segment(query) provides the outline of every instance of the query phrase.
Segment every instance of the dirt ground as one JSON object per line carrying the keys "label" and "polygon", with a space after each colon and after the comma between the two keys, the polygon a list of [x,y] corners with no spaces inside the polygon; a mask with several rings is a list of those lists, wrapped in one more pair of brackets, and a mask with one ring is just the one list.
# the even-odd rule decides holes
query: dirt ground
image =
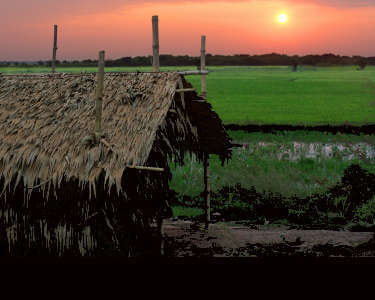
{"label": "dirt ground", "polygon": [[204,225],[205,224],[179,220],[178,221],[166,220],[164,224],[164,234],[165,238],[164,251],[164,255],[168,257],[241,257],[284,256],[309,256],[318,257],[322,256],[369,257],[375,257],[375,246],[374,233],[370,232],[359,232],[324,230],[301,230],[289,229],[285,226],[259,225],[261,226],[252,227],[230,223],[220,223],[210,224],[208,231],[205,230]]}

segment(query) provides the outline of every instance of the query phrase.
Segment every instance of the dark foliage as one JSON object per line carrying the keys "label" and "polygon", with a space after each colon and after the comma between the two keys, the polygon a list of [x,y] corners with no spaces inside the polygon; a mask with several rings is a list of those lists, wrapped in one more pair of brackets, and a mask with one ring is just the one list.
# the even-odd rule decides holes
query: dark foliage
{"label": "dark foliage", "polygon": [[348,124],[337,126],[325,125],[313,126],[291,125],[271,125],[273,124],[265,125],[244,125],[232,124],[228,124],[224,126],[226,130],[240,130],[248,132],[278,133],[280,132],[295,131],[318,131],[320,132],[338,134],[338,133],[345,134],[353,134],[357,135],[366,134],[373,134],[375,131],[375,124],[369,125],[355,126]]}
{"label": "dark foliage", "polygon": [[368,63],[365,59],[361,58],[358,62],[359,70],[364,70]]}
{"label": "dark foliage", "polygon": [[[254,223],[262,223],[266,220],[270,222],[285,219],[294,224],[308,224],[316,228],[331,226],[332,227],[344,225],[352,220],[356,208],[372,199],[375,195],[375,174],[370,173],[363,169],[358,164],[353,164],[345,170],[344,175],[339,183],[328,189],[325,193],[319,194],[314,194],[304,198],[300,198],[295,195],[290,197],[285,197],[280,194],[276,193],[257,192],[254,187],[247,189],[238,184],[234,186],[226,186],[215,192],[211,192],[211,205],[213,212],[219,212],[222,219],[227,221],[240,220],[247,220]],[[179,205],[204,208],[203,195],[199,195],[193,198],[186,196],[179,197],[174,194],[176,201]],[[344,198],[348,204],[348,208],[345,215],[338,214],[338,210],[334,200],[340,197]],[[334,215],[329,217],[329,213]]]}
{"label": "dark foliage", "polygon": [[[341,181],[341,183],[332,188],[328,190],[327,194],[330,199],[340,197],[340,196],[347,197],[349,205],[348,214],[349,218],[353,217],[354,209],[360,205],[365,203],[371,199],[375,194],[375,174],[370,173],[362,168],[357,164],[353,164],[344,171],[344,175]],[[328,203],[332,203],[332,201]]]}
{"label": "dark foliage", "polygon": [[[298,56],[298,55],[291,56],[275,53],[269,53],[271,54],[255,55],[242,54],[228,55],[218,55],[206,54],[206,64],[209,66],[254,66],[273,65],[292,66],[294,71],[298,65],[326,66],[335,65],[359,65],[360,69],[364,69],[366,65],[375,65],[375,57],[347,56],[343,56],[332,54]],[[181,56],[176,56],[168,54],[160,54],[160,64],[163,66],[199,66],[200,61],[200,57],[192,57],[187,55]],[[106,67],[137,66],[152,66],[152,56],[137,56],[135,57],[126,57],[110,60],[106,60]],[[86,59],[81,61],[57,61],[57,66],[73,67],[74,66],[84,67],[97,66],[97,60]],[[0,62],[0,65],[7,66],[17,66],[24,67],[30,65],[30,63],[24,62]],[[50,66],[52,61],[39,61],[31,64],[36,65],[43,65]]]}

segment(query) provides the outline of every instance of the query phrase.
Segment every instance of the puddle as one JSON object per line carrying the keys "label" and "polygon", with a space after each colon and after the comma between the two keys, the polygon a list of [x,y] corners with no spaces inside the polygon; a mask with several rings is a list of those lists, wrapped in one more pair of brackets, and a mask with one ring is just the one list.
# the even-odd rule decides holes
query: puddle
{"label": "puddle", "polygon": [[257,148],[279,147],[275,153],[278,160],[284,159],[294,161],[298,160],[302,158],[319,159],[320,157],[329,158],[342,158],[343,160],[364,159],[375,159],[375,145],[364,143],[351,144],[345,143],[308,143],[294,142],[287,144],[278,144],[267,142],[259,142],[256,144],[245,144],[241,149],[251,149],[252,153]]}

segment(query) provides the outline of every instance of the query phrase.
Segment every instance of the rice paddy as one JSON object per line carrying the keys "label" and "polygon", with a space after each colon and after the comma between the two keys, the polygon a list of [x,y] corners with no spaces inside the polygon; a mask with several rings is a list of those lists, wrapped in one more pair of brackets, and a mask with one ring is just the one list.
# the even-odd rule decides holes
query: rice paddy
{"label": "rice paddy", "polygon": [[[225,124],[235,124],[244,125],[248,124],[305,125],[313,126],[320,125],[342,125],[347,122],[353,125],[361,125],[375,122],[375,85],[373,80],[375,76],[375,67],[370,67],[362,71],[357,71],[355,67],[338,67],[300,68],[298,72],[292,72],[290,67],[247,67],[223,68],[208,68],[213,71],[207,78],[208,99],[212,104],[214,109],[220,116]],[[188,78],[199,91],[200,85],[200,79],[196,77]]]}

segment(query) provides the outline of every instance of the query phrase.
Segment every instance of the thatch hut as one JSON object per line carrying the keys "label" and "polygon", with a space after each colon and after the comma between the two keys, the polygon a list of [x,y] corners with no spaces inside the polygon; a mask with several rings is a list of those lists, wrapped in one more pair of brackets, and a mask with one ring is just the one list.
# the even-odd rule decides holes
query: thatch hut
{"label": "thatch hut", "polygon": [[[134,248],[141,236],[146,236],[149,232],[151,221],[166,208],[171,174],[168,161],[183,164],[185,152],[195,153],[201,161],[205,153],[218,154],[223,162],[231,156],[231,143],[217,115],[206,102],[193,91],[179,92],[192,86],[182,76],[174,72],[159,73],[106,73],[104,82],[103,115],[103,143],[94,143],[96,74],[73,74],[0,75],[0,255],[57,255],[70,256],[113,254],[134,255]],[[146,166],[165,169],[161,172],[138,169],[133,166]]]}

